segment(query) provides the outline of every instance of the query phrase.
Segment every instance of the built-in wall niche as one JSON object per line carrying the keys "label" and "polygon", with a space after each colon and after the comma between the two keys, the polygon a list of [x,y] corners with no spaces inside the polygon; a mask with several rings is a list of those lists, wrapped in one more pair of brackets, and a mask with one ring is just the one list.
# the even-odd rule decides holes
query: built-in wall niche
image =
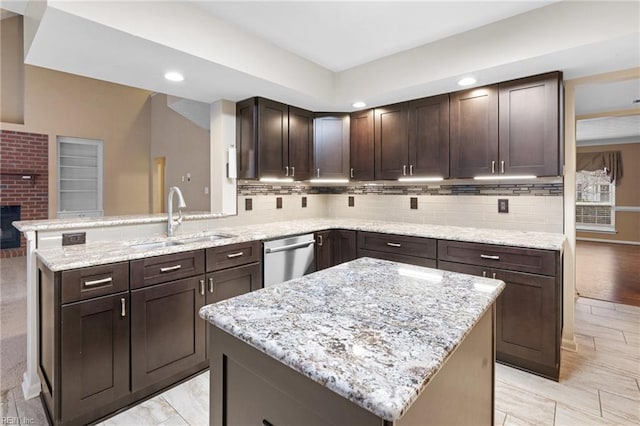
{"label": "built-in wall niche", "polygon": [[58,218],[103,216],[103,141],[60,136],[57,141],[58,145]]}

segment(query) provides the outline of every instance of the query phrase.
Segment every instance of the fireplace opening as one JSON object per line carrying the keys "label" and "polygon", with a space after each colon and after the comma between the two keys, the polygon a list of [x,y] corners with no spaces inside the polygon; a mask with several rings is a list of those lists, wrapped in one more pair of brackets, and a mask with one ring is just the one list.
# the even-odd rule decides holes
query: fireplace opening
{"label": "fireplace opening", "polygon": [[21,206],[17,205],[18,206],[4,206],[0,207],[1,212],[0,241],[0,249],[19,248],[21,244],[20,233],[12,224],[13,221],[19,221],[21,217]]}

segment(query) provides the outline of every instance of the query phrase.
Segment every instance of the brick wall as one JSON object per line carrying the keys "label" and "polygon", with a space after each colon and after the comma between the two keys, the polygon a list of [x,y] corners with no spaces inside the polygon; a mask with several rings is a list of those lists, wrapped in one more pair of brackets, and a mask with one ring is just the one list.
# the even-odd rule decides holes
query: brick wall
{"label": "brick wall", "polygon": [[[21,205],[21,220],[27,220],[48,219],[48,135],[1,130],[0,135],[0,206]],[[0,250],[0,258],[20,256],[25,255],[25,238],[21,236],[21,248]],[[23,179],[23,175],[33,174],[32,179]]]}

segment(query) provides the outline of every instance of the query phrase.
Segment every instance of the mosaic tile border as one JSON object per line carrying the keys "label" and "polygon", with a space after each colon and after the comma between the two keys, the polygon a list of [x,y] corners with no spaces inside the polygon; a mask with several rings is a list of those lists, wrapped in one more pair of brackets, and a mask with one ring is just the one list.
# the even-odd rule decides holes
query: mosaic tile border
{"label": "mosaic tile border", "polygon": [[331,186],[323,187],[304,184],[273,184],[240,182],[237,188],[238,196],[284,195],[335,194],[364,195],[420,195],[443,196],[449,195],[494,196],[563,196],[563,183],[547,183],[495,184],[426,185],[414,185],[406,186],[387,184],[356,184],[345,186]]}

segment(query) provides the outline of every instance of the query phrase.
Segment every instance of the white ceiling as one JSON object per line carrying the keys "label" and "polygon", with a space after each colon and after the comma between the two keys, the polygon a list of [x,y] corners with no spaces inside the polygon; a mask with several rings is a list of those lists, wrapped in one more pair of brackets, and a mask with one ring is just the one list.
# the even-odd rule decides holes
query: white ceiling
{"label": "white ceiling", "polygon": [[578,146],[595,145],[601,145],[625,143],[640,143],[640,115],[630,115],[628,116],[595,118],[591,119],[578,120],[576,124],[576,140]]}
{"label": "white ceiling", "polygon": [[396,53],[464,32],[550,4],[555,1],[497,1],[489,3],[485,1],[388,1],[370,2],[358,1],[334,2],[220,1],[194,1],[200,8],[249,33],[335,72],[342,71]]}
{"label": "white ceiling", "polygon": [[[520,1],[434,2],[257,2],[127,1],[105,2],[96,0],[31,2],[2,0],[1,7],[25,15],[25,63],[209,103],[222,98],[234,101],[258,95],[314,110],[350,111],[353,100],[363,99],[371,106],[458,90],[457,79],[472,73],[481,85],[559,69],[567,79],[640,66],[640,2],[632,2]],[[183,83],[169,83],[162,77],[166,70],[181,70],[186,77]],[[583,102],[599,104],[604,96],[594,95]]]}

